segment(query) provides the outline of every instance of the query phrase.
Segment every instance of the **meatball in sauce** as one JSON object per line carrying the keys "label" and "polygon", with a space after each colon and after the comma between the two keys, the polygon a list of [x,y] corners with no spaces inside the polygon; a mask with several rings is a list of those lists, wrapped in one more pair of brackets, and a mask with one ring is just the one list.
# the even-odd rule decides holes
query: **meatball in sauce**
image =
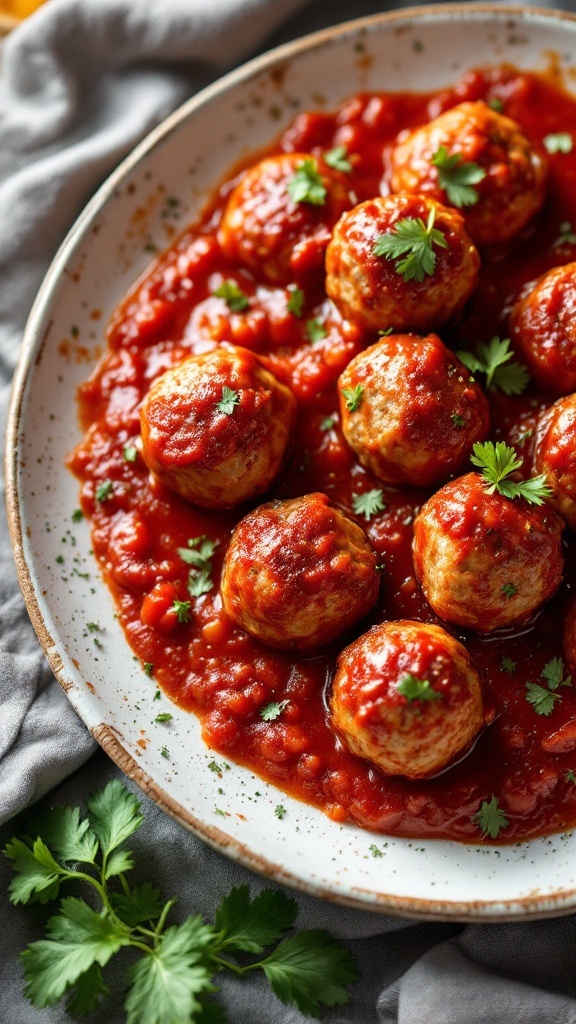
{"label": "meatball in sauce", "polygon": [[533,464],[535,473],[543,475],[552,492],[549,502],[562,517],[572,530],[576,530],[576,394],[572,394],[558,400],[540,417],[537,427]]}
{"label": "meatball in sauce", "polygon": [[513,305],[510,316],[510,334],[519,352],[525,361],[535,382],[545,391],[554,396],[566,395],[576,390],[576,263],[572,262],[563,266],[553,268],[537,280],[526,285]]}

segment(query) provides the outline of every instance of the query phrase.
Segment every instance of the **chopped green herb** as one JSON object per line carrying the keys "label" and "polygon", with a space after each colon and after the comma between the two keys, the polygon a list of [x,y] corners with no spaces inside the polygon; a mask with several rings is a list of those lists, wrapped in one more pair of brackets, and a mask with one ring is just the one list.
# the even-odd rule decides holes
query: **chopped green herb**
{"label": "chopped green herb", "polygon": [[501,830],[507,828],[510,823],[499,806],[499,802],[495,796],[492,796],[490,801],[483,801],[477,813],[473,816],[472,821],[480,827],[483,837],[489,836],[494,839],[498,837]]}
{"label": "chopped green herb", "polygon": [[454,426],[459,429],[464,427],[465,421],[463,417],[460,414],[454,413],[451,416],[451,420]]}
{"label": "chopped green herb", "polygon": [[57,556],[55,560],[57,564],[63,564],[65,560],[63,555],[61,554]]}
{"label": "chopped green herb", "polygon": [[71,518],[74,523],[80,522],[84,517],[83,513],[81,509],[77,509],[73,511]]}
{"label": "chopped green herb", "polygon": [[287,183],[287,190],[291,200],[296,204],[304,202],[314,205],[324,205],[327,195],[327,190],[318,171],[316,161],[312,158],[308,158],[298,165],[293,176]]}
{"label": "chopped green herb", "polygon": [[505,395],[519,395],[524,391],[531,379],[527,369],[513,358],[510,339],[501,339],[496,336],[488,344],[478,343],[474,353],[468,351],[457,351],[457,357],[472,374],[481,373],[486,375],[486,386],[488,390],[500,389]]}
{"label": "chopped green herb", "polygon": [[394,328],[395,327],[391,326],[386,329],[382,329],[378,331],[378,336],[382,338],[385,337],[389,336],[394,332]]}
{"label": "chopped green herb", "polygon": [[381,489],[374,489],[360,494],[353,494],[352,503],[354,514],[361,515],[369,521],[375,515],[385,509],[386,505],[383,499],[383,493]]}
{"label": "chopped green herb", "polygon": [[233,414],[235,407],[239,404],[240,400],[239,393],[224,385],[222,389],[222,399],[217,403],[216,408],[223,414],[229,416]]}
{"label": "chopped green herb", "polygon": [[488,106],[493,110],[500,113],[504,110],[504,103],[499,97],[493,97],[488,100]]}
{"label": "chopped green herb", "polygon": [[325,163],[332,168],[340,171],[344,173],[349,173],[352,168],[348,155],[347,147],[344,145],[339,145],[326,152],[324,156]]}
{"label": "chopped green herb", "polygon": [[460,153],[449,154],[446,146],[440,146],[431,159],[432,164],[438,169],[438,183],[446,194],[449,203],[459,208],[472,206],[478,202],[479,196],[478,192],[473,186],[481,182],[486,176],[486,172],[476,163],[464,161]]}
{"label": "chopped green herb", "polygon": [[547,134],[543,139],[543,143],[548,153],[553,154],[559,153],[566,154],[570,153],[573,148],[573,139],[570,133],[564,132]]}
{"label": "chopped green herb", "polygon": [[102,482],[96,487],[95,494],[96,500],[101,503],[109,499],[113,491],[113,482],[109,479]]}
{"label": "chopped green herb", "polygon": [[124,447],[123,452],[123,457],[126,462],[132,463],[136,461],[138,455],[138,451],[137,447],[133,445],[129,445]]}
{"label": "chopped green herb", "polygon": [[507,600],[509,600],[517,593],[518,589],[516,585],[511,582],[506,582],[501,588],[502,593]]}
{"label": "chopped green herb", "polygon": [[316,318],[306,321],[305,329],[304,333],[306,338],[313,344],[327,336],[328,332],[325,326],[320,319]]}
{"label": "chopped green herb", "polygon": [[332,416],[328,416],[323,419],[320,424],[320,431],[326,432],[330,430],[334,427],[336,423],[336,419]]}
{"label": "chopped green herb", "polygon": [[169,712],[162,712],[156,716],[155,721],[157,723],[162,723],[170,721],[173,719],[173,715]]}
{"label": "chopped green herb", "polygon": [[441,699],[441,694],[434,689],[428,680],[423,680],[409,673],[401,681],[397,687],[397,692],[404,696],[409,703],[415,700],[427,702],[437,701]]}
{"label": "chopped green herb", "polygon": [[383,857],[383,853],[381,849],[375,844],[371,844],[369,848],[373,858],[379,858]]}
{"label": "chopped green herb", "polygon": [[233,279],[226,279],[213,293],[214,297],[223,298],[231,312],[240,312],[246,309],[249,305],[249,299]]}
{"label": "chopped green herb", "polygon": [[500,666],[501,670],[510,675],[514,673],[517,667],[517,662],[513,660],[506,656],[503,656],[501,662]]}
{"label": "chopped green herb", "polygon": [[165,746],[163,746],[160,752],[162,756],[166,759],[170,760],[170,754],[168,748]]}
{"label": "chopped green herb", "polygon": [[191,619],[191,601],[181,601],[176,599],[173,603],[172,608],[176,614],[179,623],[188,623]]}
{"label": "chopped green herb", "polygon": [[[144,662],[143,665],[143,669],[146,674],[150,677],[153,675],[154,667],[153,663],[148,662]],[[160,692],[159,690],[158,693]]]}
{"label": "chopped green herb", "polygon": [[565,781],[569,782],[576,783],[576,774],[572,769],[568,769],[566,772],[565,777]]}
{"label": "chopped green herb", "polygon": [[562,221],[559,226],[557,238],[553,242],[553,247],[559,247],[565,245],[576,245],[576,234],[570,221]]}
{"label": "chopped green herb", "polygon": [[364,390],[362,385],[358,384],[352,389],[340,389],[345,401],[346,408],[350,413],[358,410]]}
{"label": "chopped green herb", "polygon": [[485,481],[485,488],[488,494],[492,494],[496,491],[500,494],[511,499],[522,496],[529,504],[541,505],[546,497],[550,497],[551,493],[543,475],[537,476],[519,483],[508,480],[507,477],[514,472],[522,465],[523,461],[514,450],[503,442],[488,442],[482,443],[478,442],[474,443],[471,462],[482,469],[482,474]]}
{"label": "chopped green herb", "polygon": [[286,813],[286,810],[283,805],[280,804],[275,807],[274,813],[277,818],[281,820],[283,819]]}
{"label": "chopped green herb", "polygon": [[436,255],[433,248],[434,245],[444,248],[449,248],[444,233],[433,227],[437,210],[433,207],[430,211],[427,224],[420,218],[406,218],[398,221],[392,229],[378,237],[373,248],[374,255],[383,256],[388,260],[396,260],[395,269],[406,282],[415,280],[421,283],[427,275],[433,275],[436,267]]}
{"label": "chopped green herb", "polygon": [[289,298],[287,304],[287,311],[299,319],[302,315],[303,306],[305,298],[304,292],[299,288],[295,286],[289,287]]}
{"label": "chopped green herb", "polygon": [[279,702],[271,702],[261,708],[260,713],[262,720],[267,722],[275,720],[280,717],[282,713],[290,703],[287,699]]}

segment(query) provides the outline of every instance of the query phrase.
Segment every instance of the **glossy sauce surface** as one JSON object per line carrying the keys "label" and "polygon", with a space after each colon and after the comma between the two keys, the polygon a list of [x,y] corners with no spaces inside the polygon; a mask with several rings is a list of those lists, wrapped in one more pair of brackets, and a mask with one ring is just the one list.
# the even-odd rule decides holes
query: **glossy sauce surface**
{"label": "glossy sauce surface", "polygon": [[[466,757],[436,778],[418,783],[387,776],[344,750],[327,723],[326,698],[338,651],[376,622],[402,618],[437,623],[415,580],[411,549],[413,517],[430,492],[384,486],[358,463],[340,432],[336,380],[350,360],[378,337],[342,320],[316,277],[298,282],[305,295],[301,317],[289,311],[291,286],[267,284],[225,259],[217,240],[218,219],[236,176],[221,187],[200,223],[189,229],[169,253],[162,255],[117,312],[108,330],[109,351],[79,393],[85,439],[70,458],[70,466],[82,481],[81,506],[92,522],[94,551],[115,600],[127,639],[153,679],[176,703],[199,716],[207,746],[229,759],[245,764],[286,792],[322,808],[331,818],[390,834],[478,841],[481,833],[474,817],[482,802],[495,795],[510,824],[498,837],[506,843],[576,825],[576,785],[566,774],[576,770],[576,689],[566,685],[550,716],[538,716],[526,699],[526,682],[538,682],[546,661],[563,656],[561,638],[563,610],[575,576],[574,539],[565,532],[566,577],[555,597],[525,626],[484,636],[443,625],[464,643],[482,672],[489,722]],[[273,489],[250,505],[226,512],[205,511],[186,502],[151,477],[137,448],[141,402],[157,376],[189,355],[208,351],[224,341],[252,349],[298,398],[299,416],[293,457]],[[321,490],[364,528],[383,567],[379,599],[369,616],[335,644],[317,654],[298,657],[263,646],[232,625],[223,611],[218,586],[223,558],[232,528],[247,511],[272,497],[294,497]],[[543,137],[553,132],[576,132],[576,102],[548,81],[507,68],[469,74],[452,88],[434,96],[370,94],[350,98],[335,113],[300,113],[271,152],[322,152],[343,144],[353,156],[349,182],[359,202],[386,191],[390,147],[400,130],[421,124],[462,100],[496,99],[541,151]],[[457,327],[438,331],[444,343],[457,350],[507,334],[506,313],[522,285],[554,266],[576,260],[576,151],[552,155],[548,199],[540,216],[516,245],[483,255],[479,286]],[[513,444],[529,465],[536,416],[550,401],[532,387],[518,399],[491,392],[492,437]],[[188,589],[189,567],[177,551],[201,535],[217,543],[210,565],[211,590],[191,599]],[[386,508],[368,520],[353,513],[353,496],[381,487]],[[214,292],[228,278],[236,282],[249,299],[248,308],[234,313]],[[278,719],[266,723],[259,713],[270,702],[286,702]],[[179,621],[173,602],[190,602],[189,621]],[[310,341],[310,321],[321,321],[324,336]]]}

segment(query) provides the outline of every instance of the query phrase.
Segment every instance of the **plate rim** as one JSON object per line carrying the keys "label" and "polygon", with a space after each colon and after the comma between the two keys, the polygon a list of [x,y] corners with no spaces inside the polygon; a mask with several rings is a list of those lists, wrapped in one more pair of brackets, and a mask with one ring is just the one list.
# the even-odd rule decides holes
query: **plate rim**
{"label": "plate rim", "polygon": [[384,25],[455,18],[462,21],[482,20],[491,15],[501,22],[511,18],[527,21],[570,22],[576,25],[576,13],[557,9],[490,3],[467,4],[463,2],[426,6],[418,5],[350,20],[324,28],[270,49],[228,72],[183,102],[143,138],[103,181],[68,231],[45,274],[27,319],[11,391],[6,429],[5,460],[6,507],[10,538],[19,582],[30,619],[56,679],[97,742],[120,770],[162,809],[175,820],[220,853],[267,878],[314,897],[367,912],[432,921],[500,923],[510,921],[543,919],[573,913],[576,906],[576,888],[558,891],[554,894],[526,896],[516,899],[453,901],[393,895],[366,889],[365,895],[351,896],[309,882],[261,856],[223,830],[198,820],[140,766],[109,724],[89,721],[80,710],[55,640],[49,633],[36,594],[36,587],[25,557],[18,491],[19,425],[29,376],[42,349],[50,326],[40,335],[38,329],[62,269],[109,198],[140,161],[201,107],[229,90],[285,60],[338,39]]}

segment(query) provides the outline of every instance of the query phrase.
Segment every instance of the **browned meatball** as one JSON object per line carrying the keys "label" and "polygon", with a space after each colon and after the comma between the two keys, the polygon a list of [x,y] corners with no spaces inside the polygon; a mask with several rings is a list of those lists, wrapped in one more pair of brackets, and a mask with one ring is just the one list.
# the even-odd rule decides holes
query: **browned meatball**
{"label": "browned meatball", "polygon": [[535,473],[544,475],[546,481],[552,492],[549,502],[559,513],[572,529],[576,531],[576,394],[572,394],[558,400],[540,417],[537,427],[533,464]]}
{"label": "browned meatball", "polygon": [[[483,102],[465,102],[447,111],[401,140],[392,152],[392,173],[391,186],[393,191],[425,194],[447,205],[462,205],[467,231],[478,245],[485,246],[506,242],[518,235],[543,204],[546,192],[547,166],[545,159],[535,151],[517,123],[492,109]],[[474,193],[468,195],[469,205],[462,203],[462,193],[455,194],[448,183],[450,179],[451,157],[459,157],[456,167],[466,164],[475,164],[485,176],[473,184]],[[442,156],[448,156],[448,166],[442,169]]]}
{"label": "browned meatball", "polygon": [[570,263],[563,266],[552,269],[537,280],[526,285],[515,302],[510,315],[510,333],[519,352],[523,357],[535,381],[545,390],[554,395],[564,395],[576,390],[576,263]]}
{"label": "browned meatball", "polygon": [[487,494],[481,474],[471,473],[446,484],[423,505],[414,522],[414,562],[417,575],[429,604],[440,618],[487,633],[498,628],[523,622],[555,592],[561,580],[563,565],[561,538],[563,523],[547,506],[531,506],[523,498],[509,499],[497,493]]}
{"label": "browned meatball", "polygon": [[[411,195],[396,195],[367,200],[343,215],[336,226],[326,252],[326,291],[345,318],[357,322],[369,330],[428,330],[448,321],[460,311],[475,288],[479,267],[478,253],[466,232],[461,215],[426,197]],[[410,271],[403,268],[403,256],[376,255],[384,240],[397,239],[408,224],[420,231],[420,237],[429,237],[429,272],[421,269],[419,261],[411,262],[418,275],[410,279]],[[433,237],[427,233],[431,215],[433,220],[429,230],[441,233]]]}
{"label": "browned meatball", "polygon": [[[218,233],[218,240],[227,258],[271,282],[285,284],[311,274],[323,272],[325,251],[332,228],[342,213],[353,204],[343,175],[306,153],[291,153],[266,158],[246,171],[228,198]],[[294,182],[303,184],[301,189],[295,187]]]}
{"label": "browned meatball", "polygon": [[342,512],[331,505],[325,493],[313,493],[295,499],[271,502],[248,514],[235,528],[224,562],[221,589],[224,609],[235,622],[253,636],[270,646],[288,649],[308,650],[332,641],[370,610],[376,599],[379,588],[379,573],[376,567],[376,557],[363,531]]}
{"label": "browned meatball", "polygon": [[346,440],[356,453],[361,463],[385,482],[427,486],[449,477],[468,458],[473,442],[485,438],[489,425],[489,405],[481,390],[470,378],[470,374],[434,333],[424,337],[397,334],[386,337],[354,358],[339,379],[339,391],[342,427]]}
{"label": "browned meatball", "polygon": [[344,650],[338,660],[330,702],[333,726],[351,751],[371,761],[387,774],[399,774],[413,779],[424,778],[436,774],[467,748],[483,724],[482,696],[478,672],[463,645],[439,626],[404,620],[398,620],[377,625]]}
{"label": "browned meatball", "polygon": [[149,468],[164,484],[189,501],[208,508],[231,508],[265,491],[283,466],[292,438],[296,416],[296,400],[289,389],[264,368],[252,352],[238,347],[221,347],[208,353],[188,358],[160,376],[152,386],[141,407],[141,432],[144,458]]}

